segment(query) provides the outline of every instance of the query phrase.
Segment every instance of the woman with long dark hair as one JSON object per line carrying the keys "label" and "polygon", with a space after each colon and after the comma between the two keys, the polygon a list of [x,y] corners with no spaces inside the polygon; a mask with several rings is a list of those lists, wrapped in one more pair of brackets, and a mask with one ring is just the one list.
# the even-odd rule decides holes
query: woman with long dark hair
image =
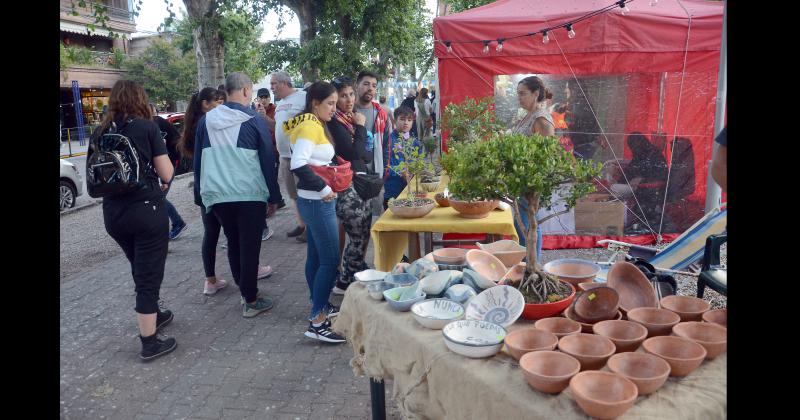
{"label": "woman with long dark hair", "polygon": [[[136,294],[135,308],[142,347],[140,358],[145,362],[173,351],[178,346],[174,338],[159,339],[155,333],[169,323],[174,317],[171,311],[161,311],[158,304],[160,288],[163,278],[169,238],[169,222],[162,189],[166,189],[173,176],[174,169],[167,154],[166,146],[158,127],[152,120],[147,95],[141,85],[133,81],[121,80],[114,84],[110,94],[108,111],[100,127],[93,135],[98,136],[113,130],[127,137],[134,143],[140,159],[148,166],[152,166],[154,170],[148,173],[146,185],[141,188],[124,194],[108,196],[103,199],[103,213],[105,229],[123,250],[131,265]],[[159,178],[163,185],[159,186]]]}
{"label": "woman with long dark hair", "polygon": [[338,100],[336,88],[328,82],[315,82],[306,89],[306,103],[304,111],[299,115],[284,122],[282,129],[287,135],[292,146],[290,169],[299,179],[297,186],[298,193],[297,204],[301,217],[306,222],[307,242],[307,258],[305,266],[305,275],[309,288],[312,306],[309,318],[309,326],[304,335],[325,342],[338,343],[346,342],[345,338],[337,334],[332,330],[329,318],[338,315],[338,308],[329,303],[329,299],[334,283],[340,258],[338,245],[339,237],[336,214],[336,203],[337,195],[323,179],[310,168],[329,165],[335,157],[334,142],[326,124],[334,117]]}

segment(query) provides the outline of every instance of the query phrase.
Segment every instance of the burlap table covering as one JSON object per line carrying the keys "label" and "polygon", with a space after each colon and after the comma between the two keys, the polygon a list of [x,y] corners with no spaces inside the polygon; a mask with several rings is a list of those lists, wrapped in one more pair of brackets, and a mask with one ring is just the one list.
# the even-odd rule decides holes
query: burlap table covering
{"label": "burlap table covering", "polygon": [[[334,329],[346,336],[355,353],[351,365],[356,376],[367,374],[371,378],[392,380],[392,397],[406,419],[583,419],[588,418],[573,400],[568,389],[557,395],[544,394],[530,388],[515,360],[503,351],[489,359],[471,359],[452,352],[446,347],[440,330],[426,329],[417,323],[410,312],[396,312],[389,308],[387,302],[370,299],[363,283],[354,283],[348,288],[340,312],[334,323]],[[655,394],[638,397],[634,406],[623,415],[620,419],[719,419],[727,417],[727,353],[707,362],[683,379],[670,378]],[[529,321],[519,320],[509,330],[532,325]]]}

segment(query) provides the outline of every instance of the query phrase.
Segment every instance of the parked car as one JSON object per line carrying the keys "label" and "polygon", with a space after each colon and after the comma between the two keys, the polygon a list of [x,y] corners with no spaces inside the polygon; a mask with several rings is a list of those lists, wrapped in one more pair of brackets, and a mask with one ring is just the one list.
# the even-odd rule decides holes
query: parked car
{"label": "parked car", "polygon": [[60,159],[60,210],[62,211],[75,206],[78,196],[82,195],[83,191],[83,182],[77,167],[72,163],[64,159]]}

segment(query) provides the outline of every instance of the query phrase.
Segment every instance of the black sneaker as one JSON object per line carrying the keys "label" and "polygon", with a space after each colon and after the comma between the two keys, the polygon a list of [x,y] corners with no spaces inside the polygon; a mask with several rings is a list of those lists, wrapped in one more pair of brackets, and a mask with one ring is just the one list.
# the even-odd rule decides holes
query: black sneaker
{"label": "black sneaker", "polygon": [[173,338],[167,338],[163,340],[159,338],[155,334],[148,337],[140,337],[142,344],[142,350],[140,354],[140,360],[147,362],[171,352],[177,347],[177,341]]}
{"label": "black sneaker", "polygon": [[308,329],[304,334],[307,337],[330,343],[341,343],[346,342],[345,338],[334,332],[331,328],[331,324],[329,319],[326,319],[320,326],[316,327],[310,321]]}
{"label": "black sneaker", "polygon": [[338,316],[340,309],[340,308],[328,302],[324,308],[323,307],[323,311],[326,311],[327,315],[328,318],[332,318]]}
{"label": "black sneaker", "polygon": [[296,237],[300,235],[305,232],[305,227],[298,226],[289,232],[286,233],[287,237]]}
{"label": "black sneaker", "polygon": [[286,205],[285,200],[281,200],[281,202],[277,204],[277,209],[281,209],[286,207]]}
{"label": "black sneaker", "polygon": [[170,323],[174,318],[174,314],[169,310],[164,311],[160,311],[157,313],[156,324],[156,333],[163,327]]}

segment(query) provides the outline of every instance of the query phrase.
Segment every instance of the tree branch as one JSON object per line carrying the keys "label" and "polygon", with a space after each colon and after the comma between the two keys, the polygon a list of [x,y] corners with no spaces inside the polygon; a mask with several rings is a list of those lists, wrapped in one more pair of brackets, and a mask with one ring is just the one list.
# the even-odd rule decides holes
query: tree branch
{"label": "tree branch", "polygon": [[568,209],[549,215],[540,220],[537,220],[537,223],[540,224],[555,217],[559,216],[563,214],[569,213],[571,209],[569,207]]}

